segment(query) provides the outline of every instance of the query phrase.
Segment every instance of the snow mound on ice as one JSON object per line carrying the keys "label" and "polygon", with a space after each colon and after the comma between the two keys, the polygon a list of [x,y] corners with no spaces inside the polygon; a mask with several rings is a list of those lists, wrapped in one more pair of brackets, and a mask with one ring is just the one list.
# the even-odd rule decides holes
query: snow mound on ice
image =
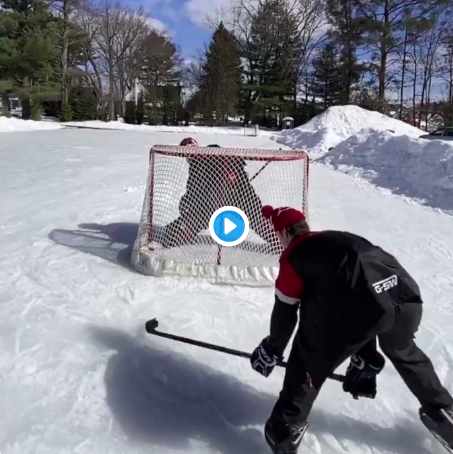
{"label": "snow mound on ice", "polygon": [[9,132],[22,132],[27,131],[46,130],[50,130],[61,129],[61,124],[56,122],[46,121],[23,120],[16,118],[8,118],[0,115],[0,133]]}
{"label": "snow mound on ice", "polygon": [[277,142],[294,148],[306,149],[312,155],[323,156],[330,148],[334,147],[351,136],[366,128],[373,128],[379,130],[390,130],[397,134],[403,134],[418,137],[423,134],[423,131],[401,121],[389,117],[378,112],[369,111],[354,105],[349,105],[345,106],[337,106],[331,107],[305,124],[292,130],[282,131],[276,138]]}
{"label": "snow mound on ice", "polygon": [[[138,125],[125,123],[121,121],[104,122],[96,120],[91,121],[75,122],[63,123],[64,126],[81,128],[102,129],[124,130],[144,132],[165,132],[194,134],[198,133],[209,134],[244,135],[253,135],[255,131],[251,125],[244,134],[244,127],[205,127],[192,125],[186,126],[171,126],[159,125],[155,126],[149,125]],[[259,130],[257,134],[264,136],[271,136],[273,133],[265,131]]]}
{"label": "snow mound on ice", "polygon": [[388,189],[397,194],[419,199],[428,205],[446,210],[453,210],[453,144],[445,141],[431,141],[405,135],[396,135],[386,131],[370,129],[366,129],[344,141],[330,152],[325,155],[320,161],[346,173],[365,178],[377,185]]}

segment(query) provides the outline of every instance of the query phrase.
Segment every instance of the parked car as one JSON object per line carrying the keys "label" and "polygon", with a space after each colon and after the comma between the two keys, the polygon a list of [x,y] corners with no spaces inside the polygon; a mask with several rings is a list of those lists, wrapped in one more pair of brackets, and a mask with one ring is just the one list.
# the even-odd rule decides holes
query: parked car
{"label": "parked car", "polygon": [[434,131],[429,134],[420,136],[420,138],[424,139],[433,140],[440,140],[453,141],[453,127],[442,127]]}

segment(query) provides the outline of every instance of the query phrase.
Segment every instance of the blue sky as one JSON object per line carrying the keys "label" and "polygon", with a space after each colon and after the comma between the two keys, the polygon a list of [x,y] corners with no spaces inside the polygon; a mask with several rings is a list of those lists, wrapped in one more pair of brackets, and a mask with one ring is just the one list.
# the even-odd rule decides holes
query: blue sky
{"label": "blue sky", "polygon": [[185,59],[193,59],[197,54],[197,50],[204,50],[204,43],[209,41],[211,35],[211,31],[205,23],[205,15],[215,10],[216,6],[227,4],[229,0],[125,0],[125,3],[136,6],[144,6],[151,15],[155,21],[157,28],[164,27],[171,36],[176,44],[180,47],[182,55]]}

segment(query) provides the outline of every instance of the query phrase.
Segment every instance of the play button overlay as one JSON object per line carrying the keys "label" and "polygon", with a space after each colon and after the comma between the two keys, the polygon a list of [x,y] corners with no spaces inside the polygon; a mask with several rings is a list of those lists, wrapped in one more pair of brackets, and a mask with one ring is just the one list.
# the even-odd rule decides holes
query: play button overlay
{"label": "play button overlay", "polygon": [[244,212],[236,207],[228,206],[220,208],[211,217],[209,225],[210,236],[219,244],[225,246],[235,246],[243,242],[246,238],[249,232],[249,222]]}
{"label": "play button overlay", "polygon": [[224,223],[224,234],[227,235],[233,230],[237,228],[237,225],[235,224],[227,218],[225,218]]}

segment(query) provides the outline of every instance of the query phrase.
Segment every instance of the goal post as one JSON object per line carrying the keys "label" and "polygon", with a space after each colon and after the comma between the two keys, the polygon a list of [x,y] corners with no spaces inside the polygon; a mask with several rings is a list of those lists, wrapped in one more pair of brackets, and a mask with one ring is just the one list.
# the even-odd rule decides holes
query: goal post
{"label": "goal post", "polygon": [[[282,248],[269,222],[261,214],[262,205],[289,206],[303,210],[308,218],[308,193],[309,159],[306,152],[299,150],[282,150],[247,148],[190,147],[178,146],[156,145],[150,150],[149,169],[139,228],[133,248],[131,260],[133,266],[144,275],[194,278],[218,284],[261,286],[274,285],[278,272],[278,262]],[[232,206],[244,211],[249,221],[250,230],[246,240],[236,246],[219,246],[209,235],[209,222],[214,212],[225,206]]]}

